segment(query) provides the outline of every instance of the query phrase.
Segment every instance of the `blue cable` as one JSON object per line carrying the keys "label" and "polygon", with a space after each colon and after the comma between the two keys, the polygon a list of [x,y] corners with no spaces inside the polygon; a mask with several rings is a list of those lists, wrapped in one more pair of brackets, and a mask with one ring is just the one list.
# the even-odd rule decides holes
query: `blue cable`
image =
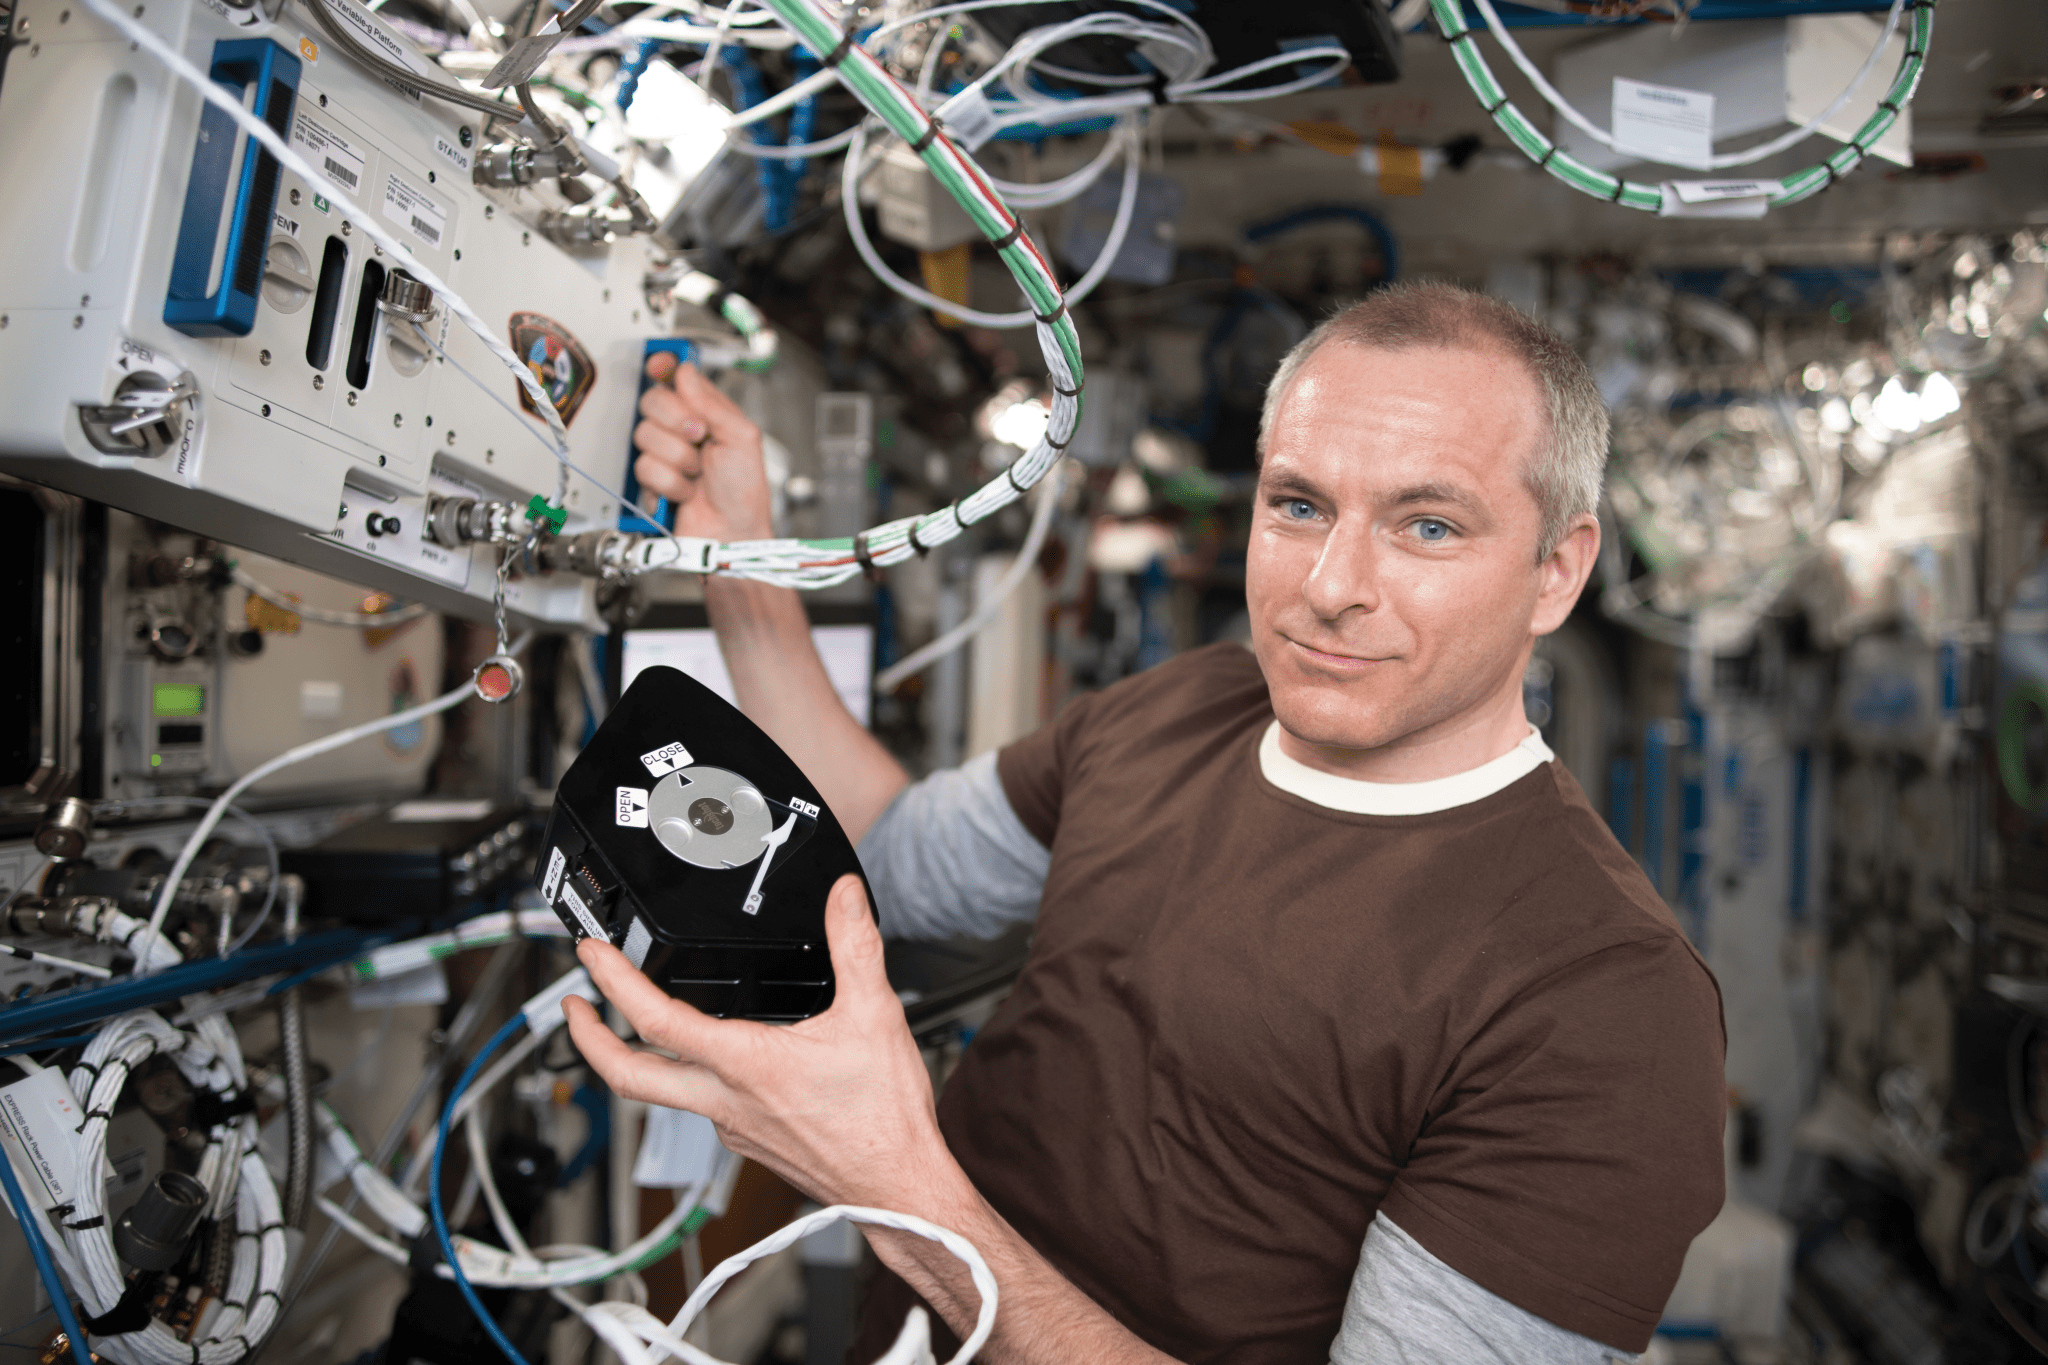
{"label": "blue cable", "polygon": [[[513,1365],[529,1365],[486,1308],[459,1265],[446,1222],[442,1198],[442,1167],[456,1105],[487,1060],[515,1033],[528,1025],[524,1014],[514,1015],[486,1042],[464,1070],[450,1092],[439,1123],[435,1149],[430,1166],[429,1207],[436,1236],[455,1283],[488,1335]],[[91,1365],[82,1354],[78,1365]]]}
{"label": "blue cable", "polygon": [[80,1034],[63,1037],[52,1037],[0,1048],[0,1058],[10,1057],[29,1052],[52,1050],[91,1041],[95,1034]]}
{"label": "blue cable", "polygon": [[8,1200],[28,1242],[32,1256],[66,1336],[76,1365],[95,1365],[72,1307],[67,1288],[61,1279],[39,1225],[12,1168],[11,1160],[0,1152],[0,1183],[4,1183]]}

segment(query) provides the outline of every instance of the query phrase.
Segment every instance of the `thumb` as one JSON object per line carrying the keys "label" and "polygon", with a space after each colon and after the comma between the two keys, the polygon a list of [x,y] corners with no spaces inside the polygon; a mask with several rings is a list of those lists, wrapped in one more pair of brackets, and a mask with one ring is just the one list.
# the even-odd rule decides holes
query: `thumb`
{"label": "thumb", "polygon": [[828,900],[825,917],[828,943],[836,980],[835,1001],[867,1003],[885,999],[894,1006],[897,998],[887,979],[884,961],[884,944],[859,878],[849,873],[835,884]]}

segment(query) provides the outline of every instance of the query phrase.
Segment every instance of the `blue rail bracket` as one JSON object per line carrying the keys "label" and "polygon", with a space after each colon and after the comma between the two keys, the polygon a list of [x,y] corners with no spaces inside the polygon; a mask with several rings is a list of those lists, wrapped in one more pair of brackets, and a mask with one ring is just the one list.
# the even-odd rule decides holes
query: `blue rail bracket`
{"label": "blue rail bracket", "polygon": [[373,935],[354,929],[333,929],[304,935],[295,942],[279,942],[248,948],[225,959],[198,959],[148,975],[119,978],[101,985],[74,987],[0,1007],[0,1045],[69,1033],[120,1013],[172,1003],[185,995],[220,989],[277,972],[313,972],[353,958],[391,938],[389,934]]}
{"label": "blue rail bracket", "polygon": [[[246,336],[253,329],[279,186],[280,166],[276,158],[251,139],[236,169],[237,125],[227,113],[208,103],[202,112],[163,315],[166,325],[194,337]],[[255,91],[251,110],[281,137],[288,137],[302,65],[297,57],[270,39],[219,40],[213,48],[210,77],[235,92]],[[220,220],[225,206],[229,214],[224,238]]]}

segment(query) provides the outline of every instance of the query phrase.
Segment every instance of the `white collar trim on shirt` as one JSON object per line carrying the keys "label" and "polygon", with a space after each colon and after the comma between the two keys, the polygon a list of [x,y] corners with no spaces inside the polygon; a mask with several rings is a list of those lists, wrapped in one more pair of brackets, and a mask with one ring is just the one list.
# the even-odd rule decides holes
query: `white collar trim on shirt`
{"label": "white collar trim on shirt", "polygon": [[1286,754],[1279,745],[1280,725],[1277,719],[1267,727],[1259,748],[1261,772],[1275,787],[1316,804],[1347,813],[1387,816],[1425,815],[1474,802],[1502,790],[1555,757],[1533,725],[1528,736],[1506,754],[1470,770],[1439,779],[1407,783],[1383,783],[1343,778],[1313,768]]}

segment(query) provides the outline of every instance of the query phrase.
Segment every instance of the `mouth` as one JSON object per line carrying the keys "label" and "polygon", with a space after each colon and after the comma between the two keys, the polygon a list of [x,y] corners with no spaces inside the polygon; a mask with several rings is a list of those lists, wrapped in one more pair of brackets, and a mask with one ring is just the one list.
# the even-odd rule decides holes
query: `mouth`
{"label": "mouth", "polygon": [[1362,671],[1390,661],[1389,659],[1333,652],[1317,648],[1283,635],[1283,639],[1308,662],[1328,669],[1350,671]]}

